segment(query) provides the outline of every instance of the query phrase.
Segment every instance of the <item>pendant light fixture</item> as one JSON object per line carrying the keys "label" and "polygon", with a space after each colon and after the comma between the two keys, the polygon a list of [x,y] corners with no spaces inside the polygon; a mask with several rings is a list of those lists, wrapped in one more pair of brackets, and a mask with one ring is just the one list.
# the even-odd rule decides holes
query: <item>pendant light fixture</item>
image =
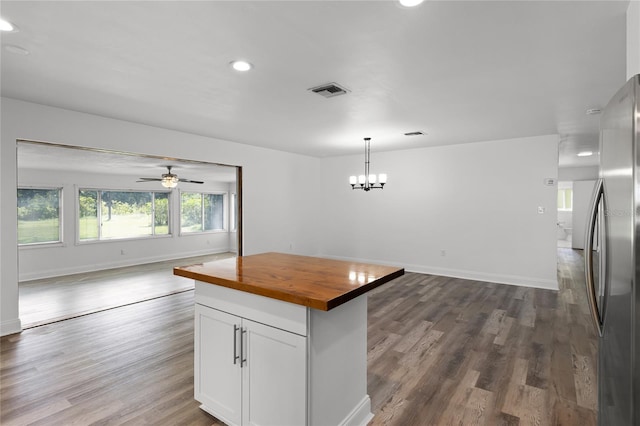
{"label": "pendant light fixture", "polygon": [[380,174],[377,176],[374,174],[370,174],[370,142],[371,138],[364,138],[365,144],[365,167],[364,174],[357,177],[355,176],[350,176],[349,182],[353,189],[360,189],[366,191],[373,189],[383,189],[383,188],[387,181],[387,174]]}

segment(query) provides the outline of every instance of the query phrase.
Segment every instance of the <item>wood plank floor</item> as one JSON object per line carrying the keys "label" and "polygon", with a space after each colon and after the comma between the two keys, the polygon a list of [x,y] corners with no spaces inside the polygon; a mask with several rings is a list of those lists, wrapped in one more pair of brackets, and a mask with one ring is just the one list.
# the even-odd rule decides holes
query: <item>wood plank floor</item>
{"label": "wood plank floor", "polygon": [[[559,248],[559,292],[541,290],[410,273],[373,291],[369,299],[369,390],[375,416],[370,425],[596,425],[595,365],[597,341],[589,319],[582,281],[581,252]],[[215,419],[200,410],[193,397],[193,292],[187,291],[27,330],[0,340],[0,424],[5,425],[141,425],[219,425]]]}
{"label": "wood plank floor", "polygon": [[232,252],[209,255],[172,260],[128,267],[35,280],[19,283],[19,308],[23,329],[46,324],[146,300],[193,289],[194,281],[172,275],[172,267],[222,259],[235,256]]}
{"label": "wood plank floor", "polygon": [[416,274],[407,274],[392,284],[376,289],[369,299],[369,320],[368,385],[375,416],[373,425],[596,425],[596,369],[597,339],[588,312],[581,252],[559,248],[559,292],[468,281]]}

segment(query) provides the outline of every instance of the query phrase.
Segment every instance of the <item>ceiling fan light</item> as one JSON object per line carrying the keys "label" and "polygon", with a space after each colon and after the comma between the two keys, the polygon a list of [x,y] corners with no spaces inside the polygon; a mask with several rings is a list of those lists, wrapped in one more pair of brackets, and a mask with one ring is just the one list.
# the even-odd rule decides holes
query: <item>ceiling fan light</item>
{"label": "ceiling fan light", "polygon": [[170,188],[174,188],[176,187],[178,183],[178,179],[176,175],[170,176],[166,176],[166,175],[162,177],[161,183],[163,187]]}

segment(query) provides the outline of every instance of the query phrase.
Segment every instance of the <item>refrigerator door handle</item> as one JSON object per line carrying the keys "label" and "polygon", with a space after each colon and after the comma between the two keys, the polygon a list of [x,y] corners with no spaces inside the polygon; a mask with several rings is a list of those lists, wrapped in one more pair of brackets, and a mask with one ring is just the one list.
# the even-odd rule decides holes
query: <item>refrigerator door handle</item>
{"label": "refrigerator door handle", "polygon": [[586,289],[591,312],[594,323],[598,332],[599,336],[603,336],[603,319],[597,303],[597,296],[595,286],[593,268],[593,239],[595,231],[596,220],[598,212],[598,207],[604,195],[604,184],[603,179],[599,179],[596,184],[592,201],[592,208],[589,214],[589,220],[586,231],[584,256],[585,266]]}

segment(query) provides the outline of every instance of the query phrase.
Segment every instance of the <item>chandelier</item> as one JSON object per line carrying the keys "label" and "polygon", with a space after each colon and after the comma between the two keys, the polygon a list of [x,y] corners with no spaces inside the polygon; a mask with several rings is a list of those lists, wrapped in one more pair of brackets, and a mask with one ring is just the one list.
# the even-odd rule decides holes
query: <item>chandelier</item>
{"label": "chandelier", "polygon": [[[377,176],[369,173],[370,163],[370,142],[371,138],[364,138],[365,144],[365,167],[364,174],[357,177],[355,176],[350,176],[349,182],[353,189],[360,189],[366,191],[373,189],[383,189],[383,188],[387,181],[387,175],[382,173]],[[377,181],[379,185],[375,185]]]}

